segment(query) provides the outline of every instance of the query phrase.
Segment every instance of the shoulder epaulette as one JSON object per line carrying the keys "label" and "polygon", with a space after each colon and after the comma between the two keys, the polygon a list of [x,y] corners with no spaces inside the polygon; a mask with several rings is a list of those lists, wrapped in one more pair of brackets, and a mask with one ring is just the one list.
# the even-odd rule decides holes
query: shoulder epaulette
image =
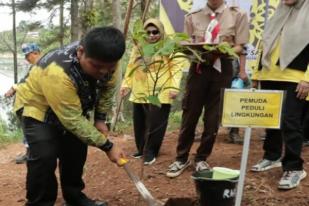
{"label": "shoulder epaulette", "polygon": [[233,5],[234,6],[229,6],[229,9],[235,11],[240,11],[241,10],[239,6]]}
{"label": "shoulder epaulette", "polygon": [[188,16],[192,14],[197,13],[203,10],[203,8],[201,8],[190,12],[185,15],[186,16]]}

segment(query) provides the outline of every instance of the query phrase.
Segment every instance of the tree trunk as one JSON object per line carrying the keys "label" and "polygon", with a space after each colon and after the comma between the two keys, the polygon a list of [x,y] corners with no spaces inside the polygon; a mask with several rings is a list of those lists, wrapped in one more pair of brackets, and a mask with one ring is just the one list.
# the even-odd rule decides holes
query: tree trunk
{"label": "tree trunk", "polygon": [[142,15],[144,11],[146,6],[146,1],[148,0],[141,0],[140,4],[141,6],[141,13]]}
{"label": "tree trunk", "polygon": [[71,0],[71,6],[70,10],[71,14],[71,42],[77,41],[79,38],[79,27],[78,10],[78,0]]}
{"label": "tree trunk", "polygon": [[[120,80],[117,86],[116,93],[114,97],[115,98],[116,106],[114,106],[113,111],[113,116],[111,121],[113,130],[115,125],[118,120],[124,121],[123,111],[123,107],[120,94],[119,95],[119,90],[121,85],[122,79],[122,73],[124,72],[118,73],[119,74],[118,79]],[[112,3],[112,10],[113,22],[113,26],[121,30],[123,30],[121,19],[121,4],[120,0],[113,0]],[[119,67],[121,67],[121,65],[123,64],[119,63]],[[118,68],[121,69],[123,68]]]}
{"label": "tree trunk", "polygon": [[122,28],[121,15],[121,4],[120,0],[113,0],[112,3],[112,8],[113,22],[113,26],[121,30],[124,28]]}
{"label": "tree trunk", "polygon": [[150,0],[145,0],[143,1],[145,5],[143,6],[142,15],[142,21],[144,22],[146,18],[147,14],[149,10],[150,4]]}
{"label": "tree trunk", "polygon": [[133,7],[134,0],[129,0],[128,2],[128,6],[125,18],[124,27],[124,31],[123,31],[126,38],[127,36],[128,30],[131,16]]}
{"label": "tree trunk", "polygon": [[13,52],[12,50],[13,54],[14,68],[14,83],[17,83],[18,82],[18,78],[17,61],[17,48],[16,31],[16,9],[15,0],[12,0],[12,6],[13,22]]}
{"label": "tree trunk", "polygon": [[63,43],[64,39],[64,0],[61,0],[60,3],[60,11],[59,22],[60,20],[59,25],[60,25],[59,38],[60,47],[63,47],[64,45],[64,41]]}
{"label": "tree trunk", "polygon": [[[117,99],[117,101],[116,108],[113,108],[113,112],[112,125],[112,131],[116,129],[115,128],[118,120],[119,119],[121,118],[123,121],[124,119],[122,115],[122,99],[119,95],[119,91],[117,94],[118,101]],[[131,16],[133,7],[134,0],[129,0],[128,2],[128,6],[125,18],[124,24],[124,28],[123,32],[126,38],[129,26]],[[120,83],[118,86],[119,87],[121,83],[121,80]],[[122,80],[122,75],[121,78]]]}
{"label": "tree trunk", "polygon": [[90,14],[88,13],[93,9],[94,1],[95,0],[85,0],[82,2],[81,15],[81,27],[80,34],[81,32],[80,36],[84,36],[87,32],[90,29],[91,25],[90,26],[88,21],[87,23],[87,18],[84,17]]}

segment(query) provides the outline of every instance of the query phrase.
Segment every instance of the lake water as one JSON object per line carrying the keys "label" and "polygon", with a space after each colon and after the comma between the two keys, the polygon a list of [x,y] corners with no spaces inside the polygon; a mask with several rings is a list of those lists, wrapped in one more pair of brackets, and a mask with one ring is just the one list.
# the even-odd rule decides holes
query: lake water
{"label": "lake water", "polygon": [[[11,58],[6,58],[0,57],[0,96],[3,97],[5,93],[14,83],[13,63],[13,59]],[[20,58],[19,60],[18,58],[18,79],[22,78],[26,74],[29,67],[29,65],[24,59]],[[5,108],[5,106],[4,105],[0,105],[0,118],[5,119],[6,121],[7,117],[5,113],[11,108]]]}
{"label": "lake water", "polygon": [[[13,63],[13,58],[4,57],[0,57],[0,95],[2,96],[14,83]],[[23,58],[19,58],[18,61],[18,79],[21,79],[26,73],[29,67],[29,64]]]}

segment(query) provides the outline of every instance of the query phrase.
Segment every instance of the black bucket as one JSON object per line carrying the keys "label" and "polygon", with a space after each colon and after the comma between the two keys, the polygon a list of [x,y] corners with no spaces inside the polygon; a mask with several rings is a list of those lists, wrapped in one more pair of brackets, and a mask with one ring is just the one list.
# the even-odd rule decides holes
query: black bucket
{"label": "black bucket", "polygon": [[193,173],[192,177],[194,180],[198,197],[199,197],[200,206],[234,206],[235,202],[236,191],[236,187],[238,180],[238,178],[223,180],[218,180],[212,179],[213,173],[212,171],[205,171],[203,172],[197,172]]}
{"label": "black bucket", "polygon": [[197,200],[196,199],[188,198],[171,198],[163,205],[166,206],[198,206]]}

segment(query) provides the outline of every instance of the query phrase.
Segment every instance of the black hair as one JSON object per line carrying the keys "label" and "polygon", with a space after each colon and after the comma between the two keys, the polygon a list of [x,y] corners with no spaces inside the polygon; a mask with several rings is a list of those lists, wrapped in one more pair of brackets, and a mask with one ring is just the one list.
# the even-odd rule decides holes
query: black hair
{"label": "black hair", "polygon": [[123,55],[125,51],[125,38],[121,31],[114,27],[108,26],[110,27],[98,27],[93,29],[89,31],[81,41],[80,44],[84,48],[86,56],[100,61],[110,62],[114,62],[120,60]]}

